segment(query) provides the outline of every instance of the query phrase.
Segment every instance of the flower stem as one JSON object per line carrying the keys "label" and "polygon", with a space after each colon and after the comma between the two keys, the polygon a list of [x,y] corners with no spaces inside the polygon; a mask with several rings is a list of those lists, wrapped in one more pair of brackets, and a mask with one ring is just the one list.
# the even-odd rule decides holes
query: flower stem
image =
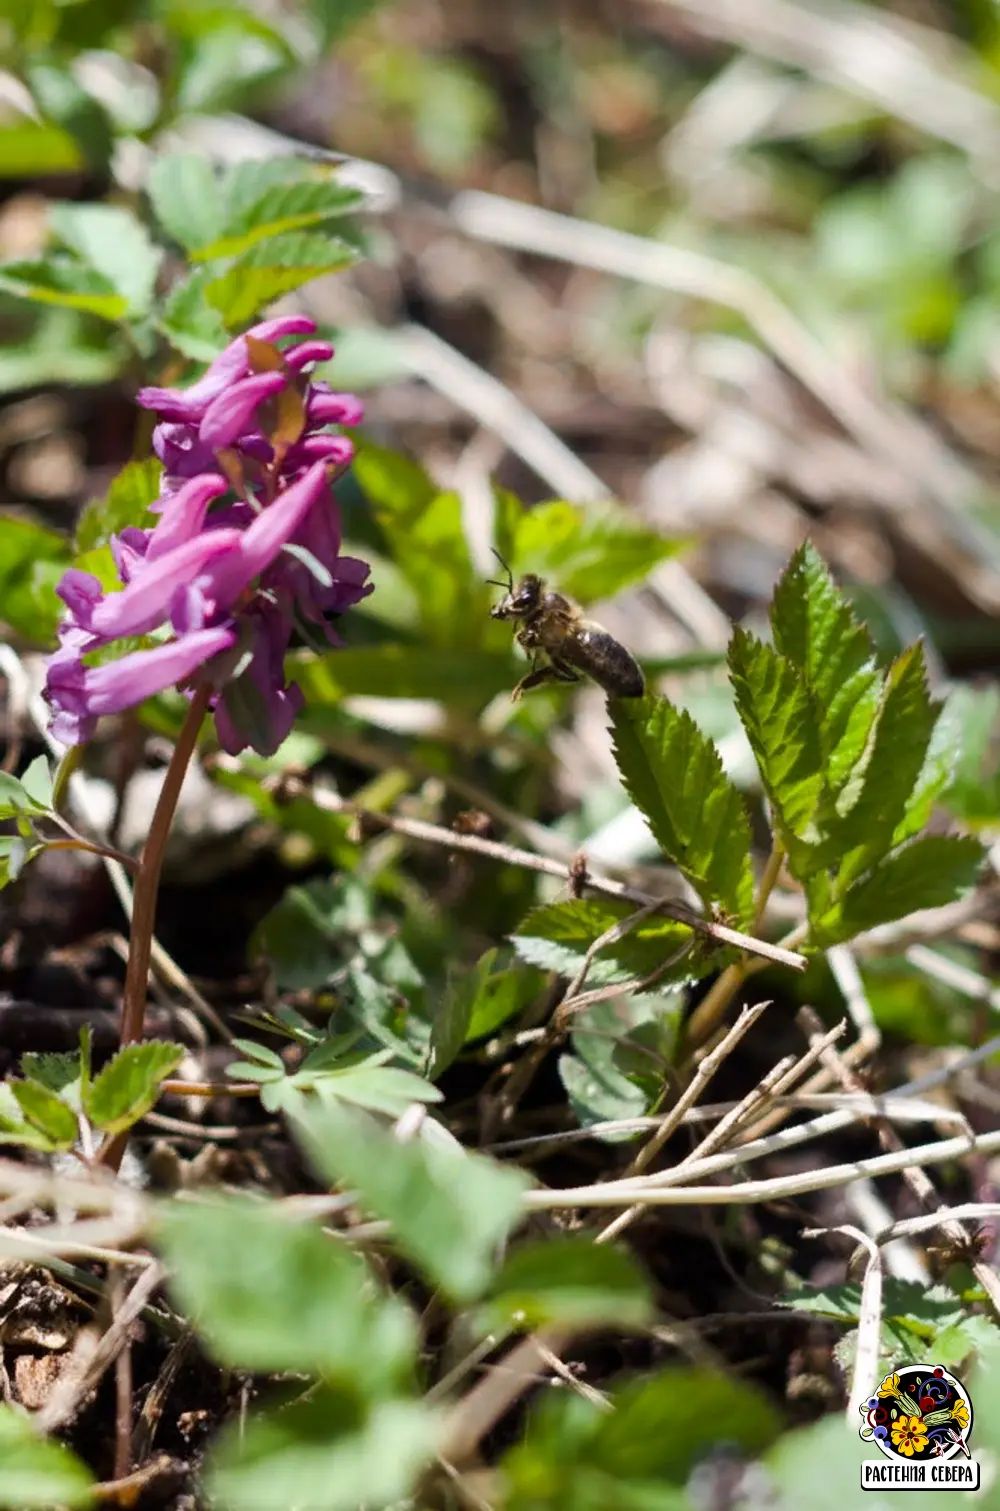
{"label": "flower stem", "polygon": [[[120,1034],[120,1047],[142,1041],[158,892],[164,854],[181,788],[211,695],[211,689],[206,685],[196,689],[172,754],[140,859],[134,890]],[[98,1153],[97,1162],[112,1171],[118,1172],[127,1145],[128,1132],[106,1137]]]}
{"label": "flower stem", "polygon": [[128,961],[124,988],[120,1046],[142,1041],[150,962],[157,901],[164,853],[181,788],[212,690],[206,685],[196,689],[169,764],[140,860],[134,890]]}

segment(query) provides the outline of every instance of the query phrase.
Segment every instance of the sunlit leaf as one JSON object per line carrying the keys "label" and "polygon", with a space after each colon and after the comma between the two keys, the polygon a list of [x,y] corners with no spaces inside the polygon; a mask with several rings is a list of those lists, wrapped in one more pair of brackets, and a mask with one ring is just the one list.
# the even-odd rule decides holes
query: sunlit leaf
{"label": "sunlit leaf", "polygon": [[[384,1507],[402,1504],[410,1495],[422,1470],[433,1460],[439,1423],[429,1409],[415,1400],[387,1399],[366,1409],[346,1392],[320,1388],[292,1406],[227,1427],[213,1448],[207,1469],[207,1484],[212,1503],[237,1511],[326,1511],[356,1511],[359,1506]],[[357,1345],[363,1353],[367,1344],[360,1338]]]}
{"label": "sunlit leaf", "polygon": [[479,1310],[479,1324],[482,1332],[500,1332],[512,1327],[522,1329],[559,1324],[581,1329],[604,1326],[641,1327],[651,1320],[653,1309],[649,1286],[635,1261],[624,1251],[577,1236],[559,1235],[542,1242],[521,1244],[507,1256],[486,1302]]}
{"label": "sunlit leaf", "polygon": [[967,837],[928,835],[913,840],[878,863],[868,874],[853,882],[834,904],[822,912],[812,906],[814,896],[809,886],[811,934],[816,944],[827,945],[849,938],[862,930],[895,921],[919,910],[943,906],[958,899],[974,886],[986,853],[978,841]]}
{"label": "sunlit leaf", "polygon": [[44,646],[53,639],[62,608],[53,588],[70,562],[70,547],[63,537],[28,520],[11,516],[0,518],[0,618],[27,639]]}
{"label": "sunlit leaf", "polygon": [[93,1477],[78,1457],[62,1445],[40,1436],[29,1415],[9,1405],[0,1405],[0,1507],[7,1511],[46,1511],[54,1505],[81,1508],[92,1505]]}
{"label": "sunlit leaf", "polygon": [[878,680],[871,640],[855,618],[847,600],[834,583],[826,564],[808,541],[796,551],[776,587],[771,612],[775,649],[803,673],[824,757],[824,779],[835,795],[840,792],[861,754],[876,711]]}
{"label": "sunlit leaf", "polygon": [[106,544],[112,536],[127,526],[148,527],[156,521],[149,513],[149,506],[160,497],[162,466],[156,457],[140,460],[128,462],[116,476],[103,499],[92,500],[83,510],[77,528],[75,547],[78,553],[88,552]]}
{"label": "sunlit leaf", "polygon": [[[511,940],[521,958],[543,969],[573,976],[581,967],[588,951],[605,932],[637,914],[636,905],[608,899],[587,899],[550,904],[531,911]],[[592,958],[586,977],[586,987],[620,983],[635,983],[659,968],[693,942],[693,933],[687,926],[655,913],[626,932],[621,938],[603,946]],[[657,987],[690,977],[693,963],[688,953],[677,960],[675,966],[657,981]]]}
{"label": "sunlit leaf", "polygon": [[732,920],[749,921],[753,910],[753,881],[750,860],[750,827],[739,792],[725,774],[717,751],[686,711],[675,708],[666,698],[650,694],[641,699],[620,699],[610,702],[615,754],[624,785],[636,806],[643,812],[658,843],[710,908],[719,905]]}
{"label": "sunlit leaf", "polygon": [[421,1141],[402,1144],[370,1117],[327,1105],[295,1120],[295,1128],[312,1162],[325,1178],[357,1191],[360,1205],[391,1224],[395,1242],[445,1293],[457,1300],[470,1300],[481,1292],[492,1274],[497,1246],[519,1218],[522,1194],[531,1179],[523,1172],[474,1154],[464,1155]]}
{"label": "sunlit leaf", "polygon": [[318,1227],[266,1203],[236,1198],[194,1203],[174,1201],[161,1210],[157,1237],[171,1268],[171,1291],[196,1324],[213,1356],[224,1365],[262,1372],[307,1371],[341,1383],[362,1398],[405,1384],[414,1363],[415,1322],[403,1302],[376,1293],[366,1265],[357,1254]]}
{"label": "sunlit leaf", "polygon": [[50,207],[49,216],[52,227],[59,239],[76,254],[81,264],[105,280],[124,301],[126,310],[133,316],[145,314],[149,309],[163,253],[153,242],[145,226],[129,211],[119,206],[100,204],[55,203]]}
{"label": "sunlit leaf", "polygon": [[226,209],[216,174],[209,159],[202,155],[177,153],[156,156],[152,164],[146,186],[156,218],[165,231],[184,248],[192,250],[207,244],[219,236],[225,223]]}
{"label": "sunlit leaf", "polygon": [[290,232],[253,246],[224,271],[205,285],[204,292],[208,304],[217,310],[228,328],[241,328],[281,296],[301,287],[320,276],[346,268],[357,258],[354,249],[338,238],[310,232]]}
{"label": "sunlit leaf", "polygon": [[[287,233],[317,228],[354,211],[362,204],[362,198],[358,191],[338,184],[330,179],[299,179],[269,186],[259,198],[236,209],[226,217],[223,232],[214,239],[191,247],[197,260],[214,260],[242,255],[251,247]],[[302,165],[296,164],[299,174]]]}
{"label": "sunlit leaf", "polygon": [[128,312],[128,300],[116,290],[112,282],[96,270],[65,254],[54,253],[45,258],[16,260],[0,263],[0,289],[23,299],[90,313],[111,321],[121,320]]}
{"label": "sunlit leaf", "polygon": [[182,1045],[152,1040],[139,1044],[130,1045],[119,1051],[94,1079],[85,1101],[85,1109],[92,1123],[106,1133],[113,1134],[125,1131],[149,1111],[157,1099],[160,1083],[175,1071],[186,1053]]}
{"label": "sunlit leaf", "polygon": [[71,1148],[76,1141],[79,1132],[76,1116],[73,1111],[57,1094],[41,1083],[29,1080],[12,1080],[8,1083],[25,1122],[45,1139],[50,1150],[65,1150]]}

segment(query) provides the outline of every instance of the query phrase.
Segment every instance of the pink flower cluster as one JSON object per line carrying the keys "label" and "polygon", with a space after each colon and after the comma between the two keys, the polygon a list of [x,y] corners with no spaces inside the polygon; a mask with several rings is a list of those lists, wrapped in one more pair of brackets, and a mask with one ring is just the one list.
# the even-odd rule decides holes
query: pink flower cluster
{"label": "pink flower cluster", "polygon": [[[189,389],[145,388],[138,402],[158,415],[152,446],[165,467],[161,495],[151,509],[160,516],[153,529],[126,528],[110,542],[122,589],[106,593],[97,577],[75,568],[66,572],[57,589],[68,611],[59,629],[59,647],[48,663],[46,695],[52,711],[51,732],[65,745],[90,739],[100,715],[122,711],[167,688],[208,682],[220,744],[233,755],[248,746],[270,755],[289,733],[303,700],[299,688],[285,683],[284,662],[293,632],[339,644],[329,622],[371,592],[368,563],[340,553],[342,527],[330,483],[352,457],[351,442],[324,427],[360,421],[360,402],[307,377],[307,368],[332,356],[332,347],[323,341],[300,339],[282,351],[273,344],[283,338],[315,335],[315,324],[305,316],[285,316],[265,322],[233,341]],[[108,660],[93,653],[131,637],[152,637],[155,643]]]}

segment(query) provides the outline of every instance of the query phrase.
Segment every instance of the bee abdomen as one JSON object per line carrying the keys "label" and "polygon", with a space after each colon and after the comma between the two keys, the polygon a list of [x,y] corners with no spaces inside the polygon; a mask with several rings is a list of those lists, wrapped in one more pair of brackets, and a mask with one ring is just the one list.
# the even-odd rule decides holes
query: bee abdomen
{"label": "bee abdomen", "polygon": [[644,679],[640,669],[630,652],[608,632],[597,626],[588,625],[579,631],[571,646],[563,646],[562,657],[572,665],[585,672],[612,697],[641,697],[645,691]]}

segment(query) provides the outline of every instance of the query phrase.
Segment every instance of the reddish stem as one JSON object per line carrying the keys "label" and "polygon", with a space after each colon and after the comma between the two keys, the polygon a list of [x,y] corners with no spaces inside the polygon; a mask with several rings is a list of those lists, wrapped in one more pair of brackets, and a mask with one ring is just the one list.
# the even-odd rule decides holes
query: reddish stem
{"label": "reddish stem", "polygon": [[[144,1038],[144,1022],[157,902],[164,854],[181,788],[211,695],[211,689],[203,684],[196,689],[172,754],[140,859],[134,887],[128,958],[123,995],[120,1047],[139,1042]],[[127,1134],[120,1134],[105,1141],[98,1157],[101,1164],[115,1171],[119,1169],[127,1141]]]}

